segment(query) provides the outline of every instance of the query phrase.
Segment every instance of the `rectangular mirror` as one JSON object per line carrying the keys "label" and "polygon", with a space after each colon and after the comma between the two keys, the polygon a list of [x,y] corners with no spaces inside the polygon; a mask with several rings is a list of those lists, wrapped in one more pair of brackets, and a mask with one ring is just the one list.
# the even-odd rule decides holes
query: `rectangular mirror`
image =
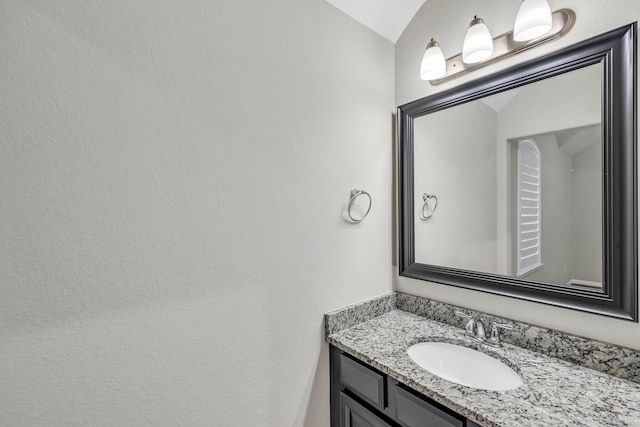
{"label": "rectangular mirror", "polygon": [[399,164],[400,275],[633,320],[637,320],[637,263],[635,49],[635,23],[527,63],[398,108]]}

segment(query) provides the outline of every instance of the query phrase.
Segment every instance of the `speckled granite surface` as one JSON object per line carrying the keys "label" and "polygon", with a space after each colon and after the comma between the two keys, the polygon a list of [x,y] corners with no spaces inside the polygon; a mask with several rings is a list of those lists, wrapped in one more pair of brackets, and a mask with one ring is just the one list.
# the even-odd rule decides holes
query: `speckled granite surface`
{"label": "speckled granite surface", "polygon": [[576,336],[503,318],[458,307],[403,293],[396,293],[396,308],[454,326],[464,328],[466,320],[455,315],[455,310],[461,310],[475,317],[480,318],[488,329],[492,322],[512,324],[515,329],[501,331],[500,335],[503,342],[510,343],[520,347],[554,357],[625,379],[640,383],[640,351],[599,341]]}
{"label": "speckled granite surface", "polygon": [[492,322],[513,324],[515,328],[511,331],[505,330],[501,331],[501,338],[503,342],[511,344],[625,379],[640,383],[640,351],[568,334],[466,309],[416,296],[398,292],[394,292],[380,297],[328,313],[325,317],[326,334],[329,335],[380,315],[394,309],[398,309],[423,316],[433,320],[464,329],[465,320],[455,315],[455,310],[461,310],[475,317],[479,317],[488,329]]}
{"label": "speckled granite surface", "polygon": [[395,309],[397,306],[396,299],[398,294],[394,292],[339,309],[325,314],[325,335],[327,336],[331,334],[350,327],[360,323],[374,318]]}
{"label": "speckled granite surface", "polygon": [[[498,350],[464,337],[461,329],[401,310],[394,310],[328,335],[328,342],[368,363],[389,375],[483,426],[495,427],[525,426],[529,427],[572,426],[640,426],[640,384],[625,380],[543,354],[508,344]],[[524,385],[514,390],[503,392],[479,390],[459,385],[440,378],[419,367],[407,356],[406,349],[416,342],[433,340],[460,344],[477,349],[498,358],[516,370],[523,377]]]}

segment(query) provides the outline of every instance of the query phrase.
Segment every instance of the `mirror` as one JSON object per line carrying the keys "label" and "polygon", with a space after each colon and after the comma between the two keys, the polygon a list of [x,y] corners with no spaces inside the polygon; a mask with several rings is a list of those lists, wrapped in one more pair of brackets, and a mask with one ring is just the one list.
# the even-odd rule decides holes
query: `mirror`
{"label": "mirror", "polygon": [[[602,102],[601,97],[602,63],[587,67],[416,118],[414,122],[414,180],[416,191],[414,204],[429,213],[415,218],[415,249],[417,262],[505,275],[550,283],[584,285],[602,288],[602,155]],[[424,192],[438,196],[437,214],[424,199]],[[497,216],[498,198],[505,201],[509,215]],[[506,172],[499,176],[498,167]]]}
{"label": "mirror", "polygon": [[508,70],[402,106],[398,108],[399,169],[400,275],[545,303],[637,321],[637,259],[635,63],[635,23]]}

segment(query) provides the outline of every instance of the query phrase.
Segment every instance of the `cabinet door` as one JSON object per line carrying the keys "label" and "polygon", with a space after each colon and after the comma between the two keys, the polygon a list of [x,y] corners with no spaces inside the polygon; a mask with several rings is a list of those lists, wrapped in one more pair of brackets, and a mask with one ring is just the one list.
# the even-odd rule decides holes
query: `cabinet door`
{"label": "cabinet door", "polygon": [[385,406],[385,395],[386,375],[375,371],[371,368],[344,355],[340,355],[340,382],[344,386],[369,403],[373,405],[377,409],[383,410]]}
{"label": "cabinet door", "polygon": [[340,392],[340,427],[391,427],[391,425],[387,423],[363,406],[342,392]]}
{"label": "cabinet door", "polygon": [[463,427],[465,423],[464,417],[458,415],[457,417],[443,411],[437,408],[423,399],[396,385],[394,389],[395,393],[396,414],[395,418],[402,426],[409,427]]}

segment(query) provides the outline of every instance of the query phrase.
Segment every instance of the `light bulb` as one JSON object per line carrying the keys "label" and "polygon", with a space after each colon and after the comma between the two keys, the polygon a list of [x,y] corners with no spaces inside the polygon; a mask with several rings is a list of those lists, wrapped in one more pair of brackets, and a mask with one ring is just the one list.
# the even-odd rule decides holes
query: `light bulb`
{"label": "light bulb", "polygon": [[420,78],[423,80],[434,80],[443,77],[446,73],[446,62],[442,51],[437,41],[433,37],[429,43],[428,43],[421,63],[420,72]]}
{"label": "light bulb", "polygon": [[464,40],[462,56],[463,62],[471,64],[480,62],[490,57],[493,53],[493,42],[492,37],[487,27],[482,19],[475,16],[469,25],[469,27]]}
{"label": "light bulb", "polygon": [[528,41],[539,37],[548,32],[552,27],[552,15],[550,7],[547,0],[524,0],[521,5],[515,21],[513,36],[515,41]]}

